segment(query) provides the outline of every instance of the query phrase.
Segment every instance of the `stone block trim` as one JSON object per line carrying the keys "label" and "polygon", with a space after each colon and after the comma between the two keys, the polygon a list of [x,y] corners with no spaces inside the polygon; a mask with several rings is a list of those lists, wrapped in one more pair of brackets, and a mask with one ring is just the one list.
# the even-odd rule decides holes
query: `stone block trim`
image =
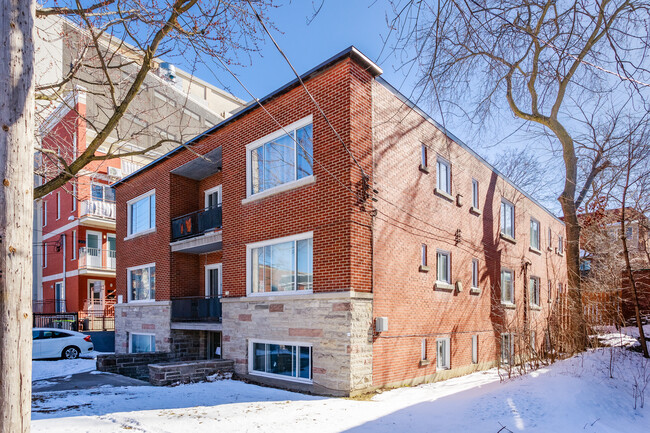
{"label": "stone block trim", "polygon": [[134,333],[155,334],[156,352],[167,352],[171,351],[171,331],[170,327],[171,321],[171,303],[168,301],[158,301],[149,303],[124,303],[115,305],[115,350],[116,354],[123,354],[128,353],[129,334]]}
{"label": "stone block trim", "polygon": [[184,362],[172,362],[149,365],[149,379],[151,384],[157,386],[167,386],[179,383],[189,383],[206,381],[208,376],[216,374],[234,373],[234,362],[230,360],[215,360],[203,360]]}
{"label": "stone block trim", "polygon": [[142,380],[149,380],[149,370],[148,365],[154,363],[167,362],[175,358],[175,354],[168,352],[156,352],[154,353],[122,354],[106,354],[98,355],[96,363],[96,367],[98,371],[118,374]]}

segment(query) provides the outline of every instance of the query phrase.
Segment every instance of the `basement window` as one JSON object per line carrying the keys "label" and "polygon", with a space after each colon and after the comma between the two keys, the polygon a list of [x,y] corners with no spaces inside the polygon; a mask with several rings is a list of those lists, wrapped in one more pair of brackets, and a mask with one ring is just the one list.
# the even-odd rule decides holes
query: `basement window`
{"label": "basement window", "polygon": [[294,381],[311,383],[312,379],[312,347],[303,343],[265,342],[267,341],[251,341],[249,344],[249,373],[256,375],[276,378]]}

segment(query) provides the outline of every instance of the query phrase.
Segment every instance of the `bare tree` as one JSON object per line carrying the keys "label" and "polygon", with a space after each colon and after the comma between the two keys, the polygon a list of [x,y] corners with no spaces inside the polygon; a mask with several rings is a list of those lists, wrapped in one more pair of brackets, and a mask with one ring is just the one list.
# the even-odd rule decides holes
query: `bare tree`
{"label": "bare tree", "polygon": [[[430,94],[435,107],[442,107],[442,112],[465,114],[481,126],[491,116],[507,114],[525,122],[531,132],[548,136],[550,145],[559,144],[557,151],[563,161],[565,176],[563,190],[559,198],[566,224],[568,279],[572,313],[570,325],[582,339],[577,339],[576,351],[586,344],[581,300],[579,262],[580,229],[577,213],[594,177],[608,166],[607,159],[599,145],[580,148],[579,137],[589,137],[589,121],[602,122],[605,112],[648,111],[645,104],[650,80],[645,53],[648,47],[648,3],[627,0],[592,2],[521,1],[507,0],[492,2],[473,0],[461,2],[455,0],[431,1],[393,1],[394,13],[390,31],[395,40],[394,47],[412,55],[412,60],[420,72],[420,88],[424,94]],[[592,164],[581,164],[581,158],[588,156]]]}
{"label": "bare tree", "polygon": [[492,163],[500,172],[528,194],[541,201],[548,201],[553,193],[553,179],[546,164],[542,164],[538,156],[529,148],[509,148],[498,153],[493,159]]}

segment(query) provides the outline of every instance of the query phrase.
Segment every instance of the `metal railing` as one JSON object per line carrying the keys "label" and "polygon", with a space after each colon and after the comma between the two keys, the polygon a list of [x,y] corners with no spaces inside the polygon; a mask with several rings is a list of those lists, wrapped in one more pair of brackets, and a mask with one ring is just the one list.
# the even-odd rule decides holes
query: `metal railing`
{"label": "metal railing", "polygon": [[116,205],[114,201],[99,199],[89,199],[81,202],[81,209],[80,216],[93,216],[108,219],[116,219]]}
{"label": "metal railing", "polygon": [[86,302],[83,310],[79,312],[79,327],[85,331],[111,331],[115,330],[115,309],[116,299],[103,299],[105,300],[90,302]]}
{"label": "metal railing", "polygon": [[105,250],[97,248],[81,247],[79,250],[79,269],[116,270],[116,254],[115,250]]}
{"label": "metal railing", "polygon": [[222,305],[219,297],[179,297],[171,299],[172,307],[171,315],[172,321],[179,322],[221,322],[222,316]]}
{"label": "metal railing", "polygon": [[50,314],[46,313],[33,313],[33,327],[38,328],[55,328],[78,331],[78,313],[54,313]]}
{"label": "metal railing", "polygon": [[44,314],[52,314],[64,312],[66,311],[65,300],[61,299],[49,299],[45,300],[32,300],[33,308],[33,313]]}
{"label": "metal railing", "polygon": [[222,206],[214,206],[208,208],[193,212],[179,217],[173,218],[171,222],[172,226],[172,241],[194,237],[215,229],[222,227]]}

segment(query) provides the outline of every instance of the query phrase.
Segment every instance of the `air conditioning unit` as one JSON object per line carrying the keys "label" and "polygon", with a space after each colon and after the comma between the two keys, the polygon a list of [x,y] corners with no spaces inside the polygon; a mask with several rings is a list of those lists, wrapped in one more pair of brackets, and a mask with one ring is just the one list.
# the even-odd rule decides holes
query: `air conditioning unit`
{"label": "air conditioning unit", "polygon": [[112,178],[120,178],[122,177],[122,173],[121,169],[114,167],[108,167],[108,176]]}
{"label": "air conditioning unit", "polygon": [[388,317],[377,317],[375,320],[376,329],[375,329],[377,333],[388,331]]}

